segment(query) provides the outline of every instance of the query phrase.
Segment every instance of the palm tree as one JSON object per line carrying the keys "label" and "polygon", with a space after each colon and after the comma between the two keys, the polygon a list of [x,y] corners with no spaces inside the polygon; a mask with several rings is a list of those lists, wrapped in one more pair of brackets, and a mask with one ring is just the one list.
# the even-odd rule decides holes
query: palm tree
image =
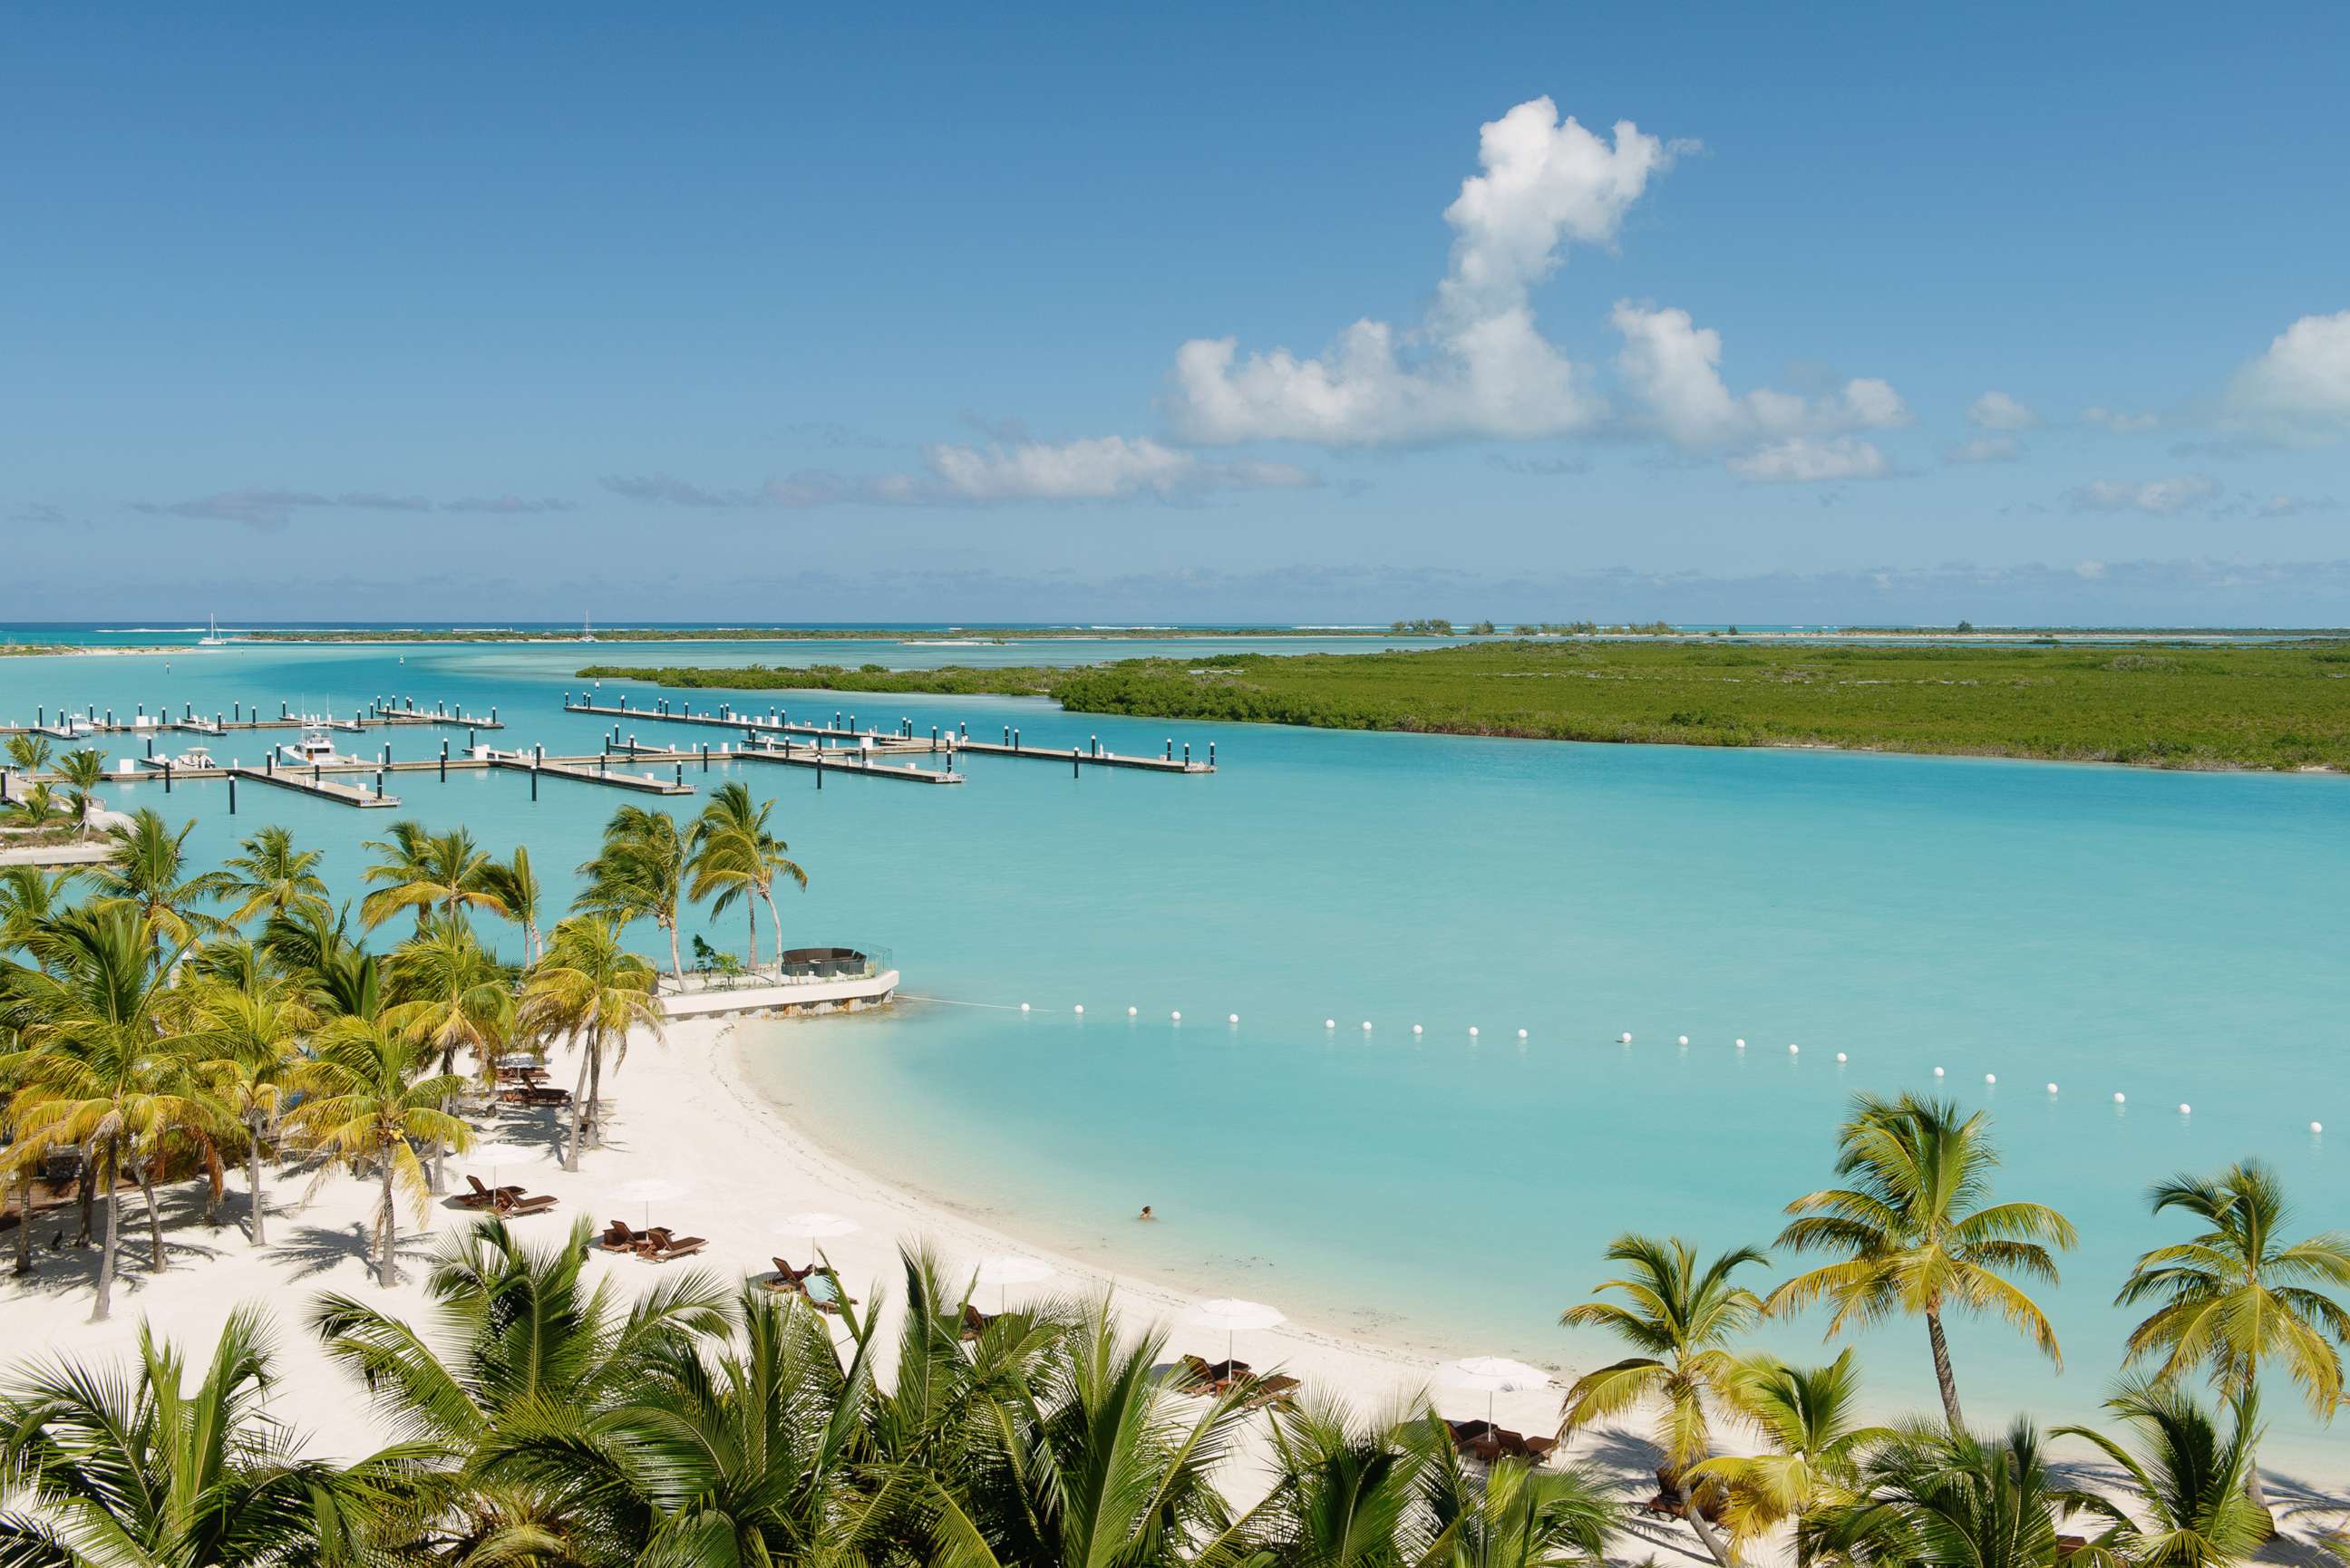
{"label": "palm tree", "polygon": [[665,1346],[703,1343],[728,1331],[731,1296],[712,1274],[688,1269],[664,1277],[639,1295],[608,1275],[589,1284],[589,1230],[583,1220],[561,1246],[530,1248],[494,1218],[484,1219],[443,1243],[425,1285],[435,1329],[429,1335],[348,1295],[328,1294],[314,1303],[308,1319],[330,1356],[359,1377],[375,1408],[408,1439],[452,1457],[463,1477],[463,1542],[488,1562],[536,1542],[552,1561],[577,1561],[589,1544],[573,1541],[556,1490],[504,1478],[487,1461],[498,1433],[547,1407],[600,1417],[636,1397],[641,1366]]}
{"label": "palm tree", "polygon": [[47,781],[28,785],[19,799],[10,803],[5,809],[6,820],[13,825],[38,831],[65,816],[69,809],[66,803],[58,799],[55,786]]}
{"label": "palm tree", "polygon": [[107,763],[102,753],[93,748],[83,748],[67,753],[58,763],[57,774],[69,788],[80,835],[87,837],[90,809],[98,803],[94,792],[105,781]]}
{"label": "palm tree", "polygon": [[126,1159],[135,1164],[147,1192],[155,1267],[162,1266],[161,1236],[153,1204],[150,1159],[168,1128],[210,1123],[218,1113],[194,1082],[179,1017],[182,1008],[167,982],[171,963],[159,961],[144,921],[129,907],[117,904],[68,910],[40,925],[26,945],[43,968],[15,971],[0,1018],[18,1033],[18,1048],[0,1062],[0,1075],[17,1087],[7,1112],[16,1159],[36,1163],[50,1148],[79,1147],[86,1165],[82,1189],[102,1195],[106,1215],[91,1320],[109,1316],[120,1244],[120,1180]]}
{"label": "palm tree", "polygon": [[296,1075],[296,1085],[304,1097],[288,1112],[287,1124],[310,1147],[325,1156],[312,1190],[330,1178],[341,1162],[369,1162],[375,1166],[381,1189],[375,1219],[379,1282],[386,1289],[397,1283],[395,1252],[399,1195],[407,1195],[421,1225],[429,1219],[430,1188],[417,1150],[420,1144],[448,1143],[461,1151],[472,1144],[472,1129],[440,1107],[464,1086],[459,1078],[427,1075],[434,1050],[379,1017],[338,1019],[314,1042],[312,1057]]}
{"label": "palm tree", "polygon": [[713,913],[720,913],[740,899],[749,915],[750,939],[746,962],[755,969],[757,951],[754,895],[767,906],[775,930],[775,965],[780,974],[783,950],[779,917],[771,895],[775,878],[785,876],[805,888],[807,879],[805,870],[785,855],[788,846],[772,834],[768,825],[775,803],[771,800],[754,805],[746,785],[732,781],[715,790],[691,828],[689,897],[696,901],[710,898]]}
{"label": "palm tree", "polygon": [[[1563,1469],[1540,1469],[1506,1459],[1476,1473],[1453,1452],[1444,1452],[1425,1490],[1431,1517],[1430,1550],[1426,1556],[1378,1553],[1370,1562],[1447,1562],[1482,1568],[1602,1568],[1606,1544],[1623,1521],[1625,1511],[1611,1479],[1594,1467],[1572,1466]],[[1452,1449],[1444,1426],[1431,1416],[1420,1425],[1430,1439]],[[1407,1532],[1402,1545],[1410,1546],[1413,1532]]]}
{"label": "palm tree", "polygon": [[1628,1233],[1613,1241],[1604,1256],[1629,1266],[1626,1276],[1596,1286],[1593,1294],[1621,1293],[1626,1303],[1595,1301],[1569,1308],[1560,1318],[1568,1326],[1605,1328],[1643,1353],[1586,1375],[1567,1389],[1563,1411],[1562,1441],[1585,1424],[1618,1415],[1648,1399],[1662,1402],[1656,1439],[1666,1456],[1658,1476],[1710,1554],[1725,1565],[1732,1555],[1706,1520],[1690,1472],[1711,1451],[1710,1406],[1726,1406],[1738,1364],[1725,1346],[1761,1317],[1762,1303],[1752,1291],[1734,1282],[1735,1270],[1749,1264],[1769,1266],[1762,1251],[1742,1247],[1724,1252],[1700,1269],[1694,1247],[1678,1237],[1665,1240]]}
{"label": "palm tree", "polygon": [[[2179,1209],[2206,1228],[2188,1241],[2142,1254],[2116,1299],[2116,1305],[2160,1304],[2127,1338],[2129,1364],[2161,1356],[2154,1376],[2173,1383],[2200,1367],[2227,1399],[2236,1402],[2255,1389],[2266,1365],[2279,1364],[2305,1394],[2314,1413],[2327,1420],[2343,1403],[2344,1374],[2337,1344],[2350,1341],[2350,1314],[2326,1291],[2350,1284],[2350,1237],[2330,1231],[2293,1241],[2284,1235],[2291,1217],[2280,1178],[2262,1161],[2244,1159],[2209,1178],[2182,1175],[2156,1186],[2148,1195],[2155,1213]],[[2256,1465],[2248,1478],[2250,1495],[2265,1504]]]}
{"label": "palm tree", "polygon": [[664,1008],[657,994],[658,976],[650,965],[621,946],[618,927],[601,916],[584,915],[567,918],[556,926],[545,957],[525,976],[517,1020],[522,1033],[544,1041],[569,1040],[585,1044],[579,1084],[574,1094],[565,1169],[577,1171],[585,1128],[597,1126],[605,1050],[616,1046],[615,1071],[625,1057],[629,1031],[643,1029],[660,1041]]}
{"label": "palm tree", "polygon": [[0,954],[23,950],[34,931],[44,922],[68,908],[67,891],[83,875],[79,867],[47,873],[34,866],[14,865],[0,868]]}
{"label": "palm tree", "polygon": [[324,852],[296,849],[291,833],[282,826],[269,826],[242,842],[241,854],[225,860],[220,896],[234,904],[225,919],[239,926],[257,916],[284,917],[299,909],[326,909],[327,887],[317,868]]}
{"label": "palm tree", "polygon": [[[482,1080],[492,1079],[496,1053],[512,1035],[515,1011],[512,971],[482,946],[470,927],[458,919],[429,917],[419,933],[392,952],[386,966],[387,986],[395,1002],[383,1012],[385,1021],[434,1049],[442,1075],[455,1077],[459,1052],[471,1052]],[[435,1145],[431,1170],[431,1189],[437,1193],[442,1187],[442,1149]]]}
{"label": "palm tree", "polygon": [[1891,1436],[1887,1428],[1857,1425],[1861,1386],[1850,1346],[1825,1366],[1796,1368],[1762,1352],[1742,1359],[1726,1382],[1727,1403],[1767,1444],[1766,1451],[1753,1456],[1715,1456],[1692,1468],[1694,1478],[1721,1481],[1728,1495],[1723,1523],[1742,1544],[1794,1521],[1797,1564],[1809,1562],[1803,1520],[1814,1507],[1853,1501],[1861,1450]]}
{"label": "palm tree", "polygon": [[2028,1421],[2019,1420],[1999,1439],[1926,1422],[1912,1422],[1869,1449],[1863,1461],[1858,1499],[1851,1504],[1820,1510],[1806,1524],[1811,1556],[1834,1558],[1861,1568],[2053,1568],[2058,1560],[2057,1523],[2076,1501],[2051,1474],[2038,1434]]}
{"label": "palm tree", "polygon": [[574,902],[574,910],[602,915],[621,925],[640,916],[652,918],[667,936],[671,954],[671,978],[682,984],[682,969],[679,945],[680,908],[684,898],[687,872],[686,843],[674,818],[667,813],[624,804],[607,823],[598,857],[577,868],[585,887]]}
{"label": "palm tree", "polygon": [[377,955],[365,951],[351,939],[348,928],[348,907],[330,914],[323,906],[302,907],[269,919],[260,946],[271,959],[301,980],[314,1005],[324,1014],[373,1018],[383,1010],[382,963]]}
{"label": "palm tree", "polygon": [[184,948],[201,936],[226,929],[218,918],[194,912],[193,905],[218,899],[234,880],[220,870],[189,876],[185,843],[196,826],[192,818],[173,833],[152,807],[140,807],[128,822],[108,826],[109,859],[92,872],[95,895],[133,906],[147,921],[152,940]]}
{"label": "palm tree", "polygon": [[318,1023],[318,1016],[299,993],[282,982],[246,986],[208,980],[195,990],[192,1044],[209,1056],[199,1069],[212,1078],[222,1103],[244,1128],[251,1215],[250,1241],[255,1247],[266,1245],[264,1158],[304,1062],[300,1043]]}
{"label": "palm tree", "polygon": [[363,879],[377,888],[361,901],[363,927],[370,930],[401,910],[412,910],[421,925],[425,916],[436,909],[453,919],[469,909],[479,909],[504,917],[508,910],[484,881],[491,860],[463,827],[432,836],[413,820],[392,824],[387,840],[365,842],[364,846],[384,857],[363,872]]}
{"label": "palm tree", "polygon": [[211,1568],[275,1568],[283,1563],[365,1562],[369,1538],[421,1516],[419,1480],[428,1456],[412,1449],[385,1449],[345,1469],[299,1454],[296,1436],[268,1415],[265,1403],[273,1382],[262,1317],[255,1308],[231,1313],[200,1382],[188,1387],[182,1354],[141,1325],[133,1376],[127,1378],[64,1363],[32,1369],[0,1393],[0,1456],[25,1508],[0,1520],[0,1558],[32,1568],[84,1564],[187,1564]]}
{"label": "palm tree", "polygon": [[2023,1331],[2060,1367],[2061,1352],[2053,1330],[2036,1302],[2002,1275],[2016,1274],[2054,1283],[2058,1275],[2050,1248],[2069,1249],[2077,1242],[2073,1225],[2052,1208],[2021,1201],[1985,1206],[1998,1158],[1981,1112],[1961,1118],[1954,1104],[1904,1096],[1894,1102],[1862,1094],[1840,1130],[1837,1174],[1856,1179],[1852,1186],[1812,1192],[1786,1205],[1798,1217],[1781,1231],[1779,1247],[1843,1254],[1844,1261],[1810,1271],[1778,1286],[1764,1306],[1770,1314],[1795,1311],[1825,1297],[1835,1304],[1828,1334],[1900,1314],[1924,1316],[1945,1415],[1953,1431],[1964,1427],[1943,1324],[1947,1309],[1994,1313]]}
{"label": "palm tree", "polygon": [[2259,1434],[2256,1394],[2247,1390],[2232,1411],[2231,1428],[2223,1438],[2210,1410],[2175,1386],[2149,1382],[2126,1384],[2106,1406],[2137,1438],[2134,1449],[2086,1427],[2058,1427],[2053,1435],[2078,1438],[2094,1445],[2127,1477],[2131,1506],[2125,1511],[2098,1493],[2080,1492],[2075,1507],[2110,1521],[2110,1528],[2093,1544],[2099,1558],[2135,1568],[2215,1568],[2250,1559],[2272,1532],[2267,1511],[2248,1493]]}
{"label": "palm tree", "polygon": [[29,776],[46,771],[52,755],[52,745],[47,736],[33,732],[21,732],[8,737],[5,749],[10,764],[17,771]]}
{"label": "palm tree", "polygon": [[516,846],[507,861],[488,860],[480,873],[480,887],[495,899],[505,917],[521,926],[525,939],[524,962],[536,962],[543,950],[538,918],[543,906],[542,888],[535,876],[526,846]]}

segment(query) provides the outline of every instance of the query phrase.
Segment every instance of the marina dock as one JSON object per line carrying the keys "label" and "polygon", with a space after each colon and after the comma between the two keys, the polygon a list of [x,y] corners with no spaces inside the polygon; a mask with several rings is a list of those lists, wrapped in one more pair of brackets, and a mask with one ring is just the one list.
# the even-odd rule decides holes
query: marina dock
{"label": "marina dock", "polygon": [[536,757],[530,753],[493,753],[485,760],[487,767],[549,776],[662,795],[688,795],[695,793],[693,787],[681,783],[681,758],[679,776],[675,781],[627,772],[614,773],[608,769],[608,754],[576,759],[556,759]]}
{"label": "marina dock", "polygon": [[305,776],[292,768],[275,772],[241,764],[228,769],[193,770],[172,770],[180,776],[228,777],[233,794],[235,782],[241,779],[311,794],[316,797],[359,808],[392,808],[400,805],[400,798],[382,792],[380,773],[377,774],[375,789],[324,777],[322,770],[313,770],[311,776]]}
{"label": "marina dock", "polygon": [[[915,763],[891,763],[879,761],[877,756],[903,754],[911,748],[901,745],[869,754],[861,748],[824,748],[812,743],[800,745],[787,740],[776,744],[753,744],[722,753],[724,762],[752,761],[811,769],[819,774],[844,774],[920,784],[961,784],[966,780],[950,766],[944,770],[925,769]],[[623,744],[616,750],[638,762],[649,756],[683,760],[697,753],[672,753],[664,749]]]}
{"label": "marina dock", "polygon": [[[679,723],[727,729],[754,741],[762,736],[875,743],[898,750],[919,749],[950,755],[961,752],[1067,764],[1176,774],[1212,774],[1216,769],[1212,742],[1204,761],[1193,761],[1190,745],[1183,745],[1180,756],[1170,738],[1161,757],[1120,754],[1100,748],[1097,738],[1086,747],[1061,751],[1024,744],[1018,730],[1006,727],[1000,741],[973,740],[965,733],[932,729],[928,738],[911,732],[910,721],[902,721],[896,732],[857,728],[851,713],[846,724],[791,723],[786,710],[771,710],[767,716],[734,712],[729,705],[707,713],[642,709],[574,700],[567,693],[564,711],[627,722]],[[609,740],[615,750],[632,742],[617,730]]]}
{"label": "marina dock", "polygon": [[375,728],[445,728],[496,731],[505,727],[494,706],[486,716],[448,711],[444,703],[424,711],[404,699],[399,704],[380,699],[344,718],[327,714],[296,714],[290,703],[281,703],[278,716],[264,717],[258,705],[235,704],[228,714],[198,715],[190,704],[183,704],[181,717],[172,718],[166,708],[151,714],[141,708],[126,720],[118,719],[115,710],[59,711],[54,722],[43,709],[31,725],[0,725],[0,736],[33,732],[69,743],[103,734],[158,734],[178,732],[221,738],[236,732],[295,729],[313,725],[345,733],[362,733]]}

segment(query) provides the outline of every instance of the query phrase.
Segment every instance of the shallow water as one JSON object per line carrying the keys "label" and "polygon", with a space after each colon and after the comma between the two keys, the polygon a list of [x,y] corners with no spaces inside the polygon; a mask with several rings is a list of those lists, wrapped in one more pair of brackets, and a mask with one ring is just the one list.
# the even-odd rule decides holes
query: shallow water
{"label": "shallow water", "polygon": [[[2085,1234],[2046,1303],[2067,1351],[2063,1376],[1998,1325],[1959,1324],[1953,1349],[1971,1416],[2091,1414],[2127,1324],[2107,1303],[2136,1253],[2183,1231],[2144,1210],[2151,1180],[2258,1152],[2282,1168],[2310,1228],[2350,1222],[2350,1168],[2310,1120],[2350,1133],[2340,1062],[2349,996],[2334,911],[2350,867],[2350,783],[2333,777],[2174,774],[2026,763],[1184,726],[1175,739],[1220,747],[1214,777],[1157,777],[973,757],[959,790],[758,770],[811,888],[783,898],[790,940],[886,944],[925,1003],[822,1029],[777,1029],[755,1071],[855,1157],[1037,1240],[1210,1293],[1253,1296],[1332,1325],[1585,1367],[1615,1349],[1555,1326],[1601,1274],[1598,1250],[1621,1229],[1683,1232],[1709,1248],[1770,1240],[1784,1199],[1829,1179],[1834,1123],[1851,1091],[1935,1088],[1992,1113],[2008,1155],[1999,1190],[2057,1204]],[[28,716],[35,702],[358,707],[380,692],[502,709],[505,743],[588,749],[603,723],[556,711],[583,649],[233,649],[176,658],[0,659],[0,716]],[[232,821],[217,786],[132,786],[118,795],[194,815],[202,856],[268,820],[325,845],[340,890],[391,814],[468,826],[493,849],[524,840],[558,898],[617,797],[590,786],[503,777],[396,775],[402,813],[363,812],[248,787]],[[1042,702],[888,697],[859,717],[1021,727],[1032,744],[1159,751],[1165,723],[1060,714]],[[1886,1399],[1931,1399],[1921,1328],[1897,1323],[1865,1336],[1871,1385]],[[2325,1442],[2282,1390],[2270,1405],[2282,1451]],[[395,755],[430,755],[438,733],[399,732]],[[1817,1323],[1775,1332],[1791,1353],[1816,1344]],[[955,662],[966,649],[897,653]]]}

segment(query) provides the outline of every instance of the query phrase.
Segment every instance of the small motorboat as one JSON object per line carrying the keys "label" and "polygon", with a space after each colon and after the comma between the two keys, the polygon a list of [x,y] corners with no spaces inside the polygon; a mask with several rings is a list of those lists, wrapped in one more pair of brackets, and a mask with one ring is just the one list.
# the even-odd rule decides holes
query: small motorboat
{"label": "small motorboat", "polygon": [[279,761],[292,765],[302,766],[331,765],[347,760],[336,752],[329,732],[325,724],[311,721],[304,721],[298,741],[282,743],[278,748]]}
{"label": "small motorboat", "polygon": [[207,748],[202,745],[195,745],[172,757],[170,764],[176,770],[199,769],[213,769],[219,765],[212,756]]}

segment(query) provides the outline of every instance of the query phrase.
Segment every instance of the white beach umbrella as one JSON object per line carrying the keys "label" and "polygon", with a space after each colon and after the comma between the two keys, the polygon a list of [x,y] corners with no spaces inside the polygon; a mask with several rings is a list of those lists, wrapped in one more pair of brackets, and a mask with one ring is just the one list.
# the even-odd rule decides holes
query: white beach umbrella
{"label": "white beach umbrella", "polygon": [[826,1211],[806,1211],[789,1216],[775,1224],[777,1232],[806,1238],[812,1249],[816,1240],[849,1234],[862,1229],[858,1222],[840,1215]]}
{"label": "white beach umbrella", "polygon": [[491,1141],[477,1143],[468,1151],[469,1158],[475,1162],[488,1161],[492,1171],[492,1187],[498,1185],[498,1179],[505,1166],[525,1164],[544,1157],[545,1151],[542,1147],[508,1142]]}
{"label": "white beach umbrella", "polygon": [[624,1183],[619,1189],[620,1196],[629,1201],[641,1203],[645,1210],[645,1225],[650,1226],[650,1208],[652,1202],[671,1200],[683,1197],[688,1189],[683,1184],[663,1178],[641,1178]]}
{"label": "white beach umbrella", "polygon": [[1488,1426],[1492,1425],[1494,1407],[1493,1397],[1500,1392],[1516,1392],[1551,1387],[1553,1379],[1545,1369],[1509,1358],[1499,1356],[1473,1356],[1449,1362],[1445,1367],[1446,1380],[1459,1386],[1485,1391],[1489,1396]]}
{"label": "white beach umbrella", "polygon": [[1279,1309],[1264,1303],[1236,1298],[1211,1298],[1196,1303],[1186,1315],[1188,1321],[1197,1325],[1225,1330],[1228,1336],[1227,1361],[1232,1360],[1236,1332],[1271,1329],[1285,1321],[1285,1316]]}
{"label": "white beach umbrella", "polygon": [[980,1284],[996,1284],[999,1288],[999,1311],[1008,1306],[1008,1288],[1013,1285],[1036,1283],[1054,1278],[1056,1272],[1052,1265],[1037,1259],[1018,1255],[996,1255],[982,1259],[974,1273],[974,1282]]}

